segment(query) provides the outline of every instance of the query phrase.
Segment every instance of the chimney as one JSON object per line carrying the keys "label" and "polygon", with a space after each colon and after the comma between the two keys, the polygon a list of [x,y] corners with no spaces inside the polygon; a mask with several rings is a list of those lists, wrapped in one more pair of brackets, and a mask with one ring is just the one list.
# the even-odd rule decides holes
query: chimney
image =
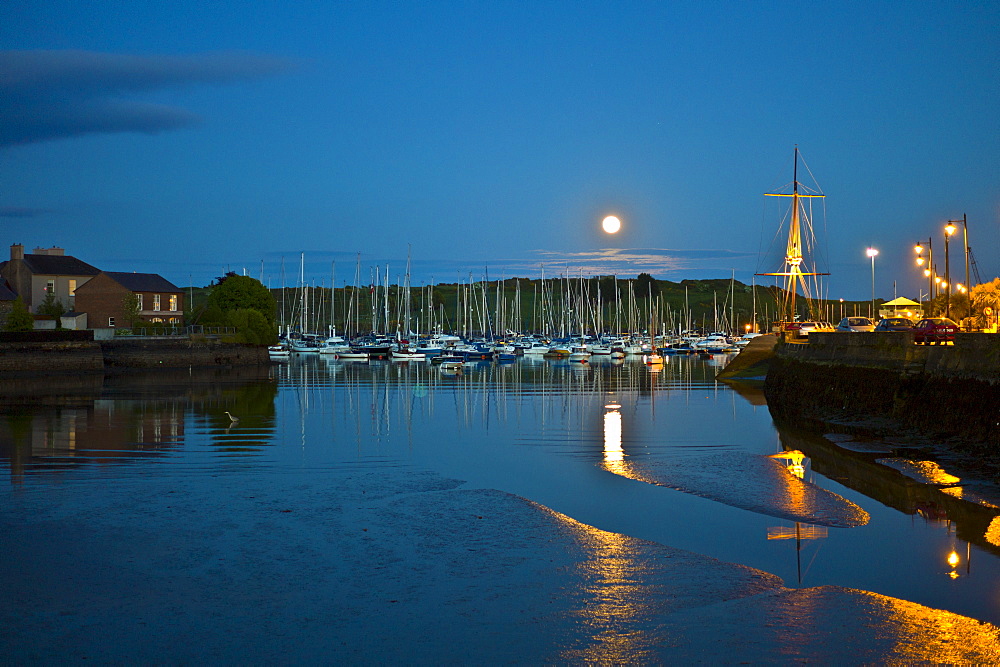
{"label": "chimney", "polygon": [[23,244],[12,244],[10,247],[10,260],[23,260],[24,254],[24,248]]}
{"label": "chimney", "polygon": [[38,255],[55,256],[64,256],[64,249],[54,246],[50,248],[46,248],[36,247],[32,253]]}

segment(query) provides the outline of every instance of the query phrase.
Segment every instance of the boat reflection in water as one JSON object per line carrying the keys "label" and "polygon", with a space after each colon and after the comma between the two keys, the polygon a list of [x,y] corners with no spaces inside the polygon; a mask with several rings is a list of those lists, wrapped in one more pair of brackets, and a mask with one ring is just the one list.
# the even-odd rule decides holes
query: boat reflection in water
{"label": "boat reflection in water", "polygon": [[[983,492],[946,464],[910,458],[896,447],[864,452],[787,424],[774,424],[756,389],[731,390],[713,379],[718,367],[696,357],[672,357],[654,374],[638,359],[581,363],[527,358],[508,364],[465,362],[460,373],[448,375],[430,363],[413,361],[349,363],[301,354],[260,374],[224,371],[103,378],[57,389],[50,378],[0,407],[0,457],[6,459],[14,484],[45,484],[56,475],[195,474],[260,474],[279,470],[291,480],[327,480],[346,470],[365,469],[377,478],[391,468],[419,469],[441,478],[523,497],[587,533],[587,567],[594,579],[576,605],[581,619],[593,610],[594,640],[586,652],[566,653],[565,661],[612,661],[645,649],[648,636],[614,637],[604,617],[641,612],[648,600],[630,599],[629,571],[646,566],[639,543],[646,541],[776,574],[789,586],[834,584],[880,593],[994,622],[1000,620],[1000,603],[981,591],[1000,588],[1000,510],[982,500]],[[794,539],[797,559],[793,563],[788,547]],[[977,560],[976,577],[971,576],[970,560]],[[288,501],[311,502],[292,493]]]}
{"label": "boat reflection in water", "polygon": [[[796,558],[797,582],[801,585],[803,580],[802,563],[802,556],[803,540],[813,540],[829,538],[829,527],[799,522],[794,522],[794,528],[783,526],[767,527],[767,540],[795,540],[796,548]],[[806,474],[806,464],[808,460],[800,450],[791,450],[770,455],[771,458],[787,461],[787,469],[790,474],[799,479],[804,479]],[[797,486],[790,485],[790,494],[796,494]]]}

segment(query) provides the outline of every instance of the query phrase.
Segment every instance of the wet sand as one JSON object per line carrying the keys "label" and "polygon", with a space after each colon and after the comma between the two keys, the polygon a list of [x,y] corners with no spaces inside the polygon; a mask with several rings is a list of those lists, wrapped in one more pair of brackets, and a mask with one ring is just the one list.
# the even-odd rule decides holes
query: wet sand
{"label": "wet sand", "polygon": [[377,663],[783,662],[806,660],[847,664],[879,662],[1000,662],[1000,630],[989,624],[880,595],[836,587],[788,589],[773,575],[658,544],[596,529],[504,492],[463,488],[463,483],[405,467],[341,468],[291,474],[240,469],[236,462],[231,473],[186,472],[157,477],[121,472],[96,494],[92,482],[12,489],[0,513],[5,565],[0,576],[0,651],[8,663]]}

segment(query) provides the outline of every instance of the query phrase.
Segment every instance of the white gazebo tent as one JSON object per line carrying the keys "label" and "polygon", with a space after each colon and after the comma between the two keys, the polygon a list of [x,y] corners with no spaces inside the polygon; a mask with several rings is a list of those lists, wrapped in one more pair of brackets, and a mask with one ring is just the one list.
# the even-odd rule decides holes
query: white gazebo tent
{"label": "white gazebo tent", "polygon": [[921,319],[923,315],[922,307],[920,303],[914,301],[904,297],[903,296],[881,304],[879,312],[880,318],[891,317],[907,317],[910,319]]}

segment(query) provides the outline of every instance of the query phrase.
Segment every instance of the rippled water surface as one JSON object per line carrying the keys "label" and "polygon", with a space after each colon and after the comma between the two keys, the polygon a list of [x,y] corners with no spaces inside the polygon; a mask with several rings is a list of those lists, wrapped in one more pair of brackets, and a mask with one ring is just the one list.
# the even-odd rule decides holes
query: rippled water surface
{"label": "rippled water surface", "polygon": [[[995,493],[967,482],[945,463],[927,461],[883,444],[820,438],[772,421],[759,389],[727,386],[712,379],[725,359],[670,358],[660,370],[636,362],[583,364],[525,359],[509,364],[467,364],[461,373],[447,373],[425,362],[340,362],[318,357],[303,357],[260,371],[162,372],[155,375],[26,380],[9,389],[0,413],[0,460],[9,481],[3,495],[44,494],[53,486],[77,485],[82,497],[153,476],[211,487],[219,475],[314,480],[335,469],[372,471],[401,466],[464,482],[468,488],[490,488],[516,494],[597,528],[650,540],[778,574],[790,588],[835,584],[873,591],[1000,623],[1000,524]],[[796,449],[805,455],[801,482],[784,468],[794,461],[781,453]],[[805,513],[819,518],[794,521]]]}

